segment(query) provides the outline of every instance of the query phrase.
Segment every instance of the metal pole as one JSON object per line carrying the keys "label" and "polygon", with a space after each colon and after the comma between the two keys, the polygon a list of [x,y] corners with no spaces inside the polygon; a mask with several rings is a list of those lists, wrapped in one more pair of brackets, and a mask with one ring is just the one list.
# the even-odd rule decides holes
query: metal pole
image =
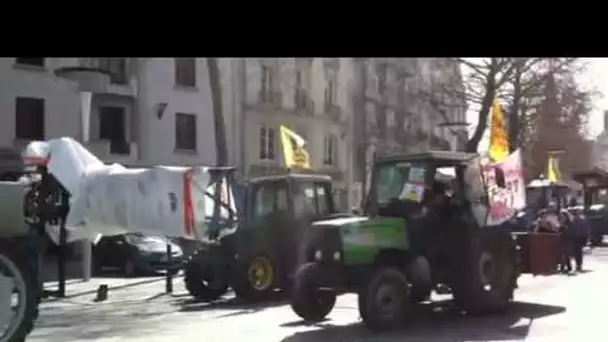
{"label": "metal pole", "polygon": [[[239,121],[238,125],[239,137],[239,147],[240,151],[239,156],[239,161],[242,179],[245,179],[248,174],[247,166],[247,117],[246,113],[247,109],[246,107],[247,95],[247,72],[246,57],[239,60],[238,71],[238,76],[239,82],[236,83],[240,85],[239,91],[238,104]],[[234,89],[236,92],[236,84]]]}
{"label": "metal pole", "polygon": [[166,280],[165,284],[166,288],[166,293],[171,294],[173,291],[173,283],[172,266],[173,262],[172,261],[172,245],[169,243],[167,243],[166,248],[167,257],[166,276]]}
{"label": "metal pole", "polygon": [[58,291],[57,296],[61,298],[65,298],[66,270],[66,252],[65,254],[67,243],[67,234],[65,226],[65,220],[62,219],[60,224],[59,237],[58,262]]}
{"label": "metal pole", "polygon": [[[92,97],[92,93],[90,92],[80,91],[81,103],[81,107],[82,141],[85,145],[89,142],[90,134],[90,121]],[[82,240],[82,263],[83,281],[87,282],[91,279],[92,267],[92,243],[87,239]]]}

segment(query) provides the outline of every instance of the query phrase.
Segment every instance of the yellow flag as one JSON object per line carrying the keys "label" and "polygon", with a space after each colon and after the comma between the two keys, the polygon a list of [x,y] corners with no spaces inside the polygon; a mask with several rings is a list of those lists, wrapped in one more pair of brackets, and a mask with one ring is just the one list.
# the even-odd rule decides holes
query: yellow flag
{"label": "yellow flag", "polygon": [[547,179],[551,182],[552,182],[556,183],[561,182],[561,173],[559,169],[559,165],[558,160],[555,156],[551,155],[550,154],[548,158],[547,173]]}
{"label": "yellow flag", "polygon": [[502,110],[498,101],[499,100],[495,100],[492,107],[490,143],[489,154],[493,161],[494,162],[501,162],[507,158],[509,154],[509,145],[505,121]]}
{"label": "yellow flag", "polygon": [[306,141],[300,136],[281,124],[280,128],[280,132],[283,149],[285,165],[289,168],[295,166],[301,168],[310,169],[310,158],[308,153],[305,149]]}

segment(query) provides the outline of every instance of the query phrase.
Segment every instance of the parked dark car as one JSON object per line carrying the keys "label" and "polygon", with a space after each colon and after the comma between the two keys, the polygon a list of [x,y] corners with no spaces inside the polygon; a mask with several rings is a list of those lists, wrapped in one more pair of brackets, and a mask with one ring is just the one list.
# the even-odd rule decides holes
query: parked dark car
{"label": "parked dark car", "polygon": [[[93,260],[95,271],[98,273],[107,269],[120,270],[125,276],[130,277],[140,275],[157,273],[166,270],[168,265],[171,273],[176,273],[181,269],[183,262],[183,255],[182,248],[167,238],[162,236],[154,236],[137,233],[127,233],[127,234],[108,236],[103,236],[94,247],[93,252]],[[167,244],[171,244],[172,254],[170,266],[167,253]]]}

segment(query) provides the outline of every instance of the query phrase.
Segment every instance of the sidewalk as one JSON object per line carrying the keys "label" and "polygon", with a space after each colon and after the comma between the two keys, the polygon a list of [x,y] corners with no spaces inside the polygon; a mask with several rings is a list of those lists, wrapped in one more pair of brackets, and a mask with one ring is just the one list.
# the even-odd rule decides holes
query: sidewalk
{"label": "sidewalk", "polygon": [[[154,277],[122,278],[116,277],[93,277],[90,281],[86,282],[76,279],[71,279],[66,281],[66,298],[60,298],[52,297],[43,300],[43,306],[47,303],[69,303],[73,304],[80,303],[86,304],[93,303],[96,296],[98,287],[104,284],[108,286],[108,297],[106,301],[94,304],[114,303],[118,302],[122,303],[132,301],[148,301],[155,297],[159,297],[166,293],[166,280],[164,276],[156,276]],[[173,287],[174,293],[183,291],[183,279],[182,275],[177,275],[173,277]],[[58,284],[55,280],[51,282],[45,282],[44,286],[45,290],[56,291]]]}

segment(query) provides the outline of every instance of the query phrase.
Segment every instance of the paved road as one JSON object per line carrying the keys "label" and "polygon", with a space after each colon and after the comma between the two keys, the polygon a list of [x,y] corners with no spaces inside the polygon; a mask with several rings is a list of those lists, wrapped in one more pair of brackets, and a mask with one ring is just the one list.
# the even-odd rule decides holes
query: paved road
{"label": "paved road", "polygon": [[[68,300],[48,301],[42,305],[40,318],[34,331],[28,341],[62,342],[69,341],[206,341],[314,342],[319,341],[343,341],[348,342],[387,341],[534,341],[572,340],[597,341],[602,340],[605,317],[594,312],[593,308],[608,305],[608,297],[604,295],[604,284],[608,284],[608,249],[595,249],[588,258],[589,272],[574,276],[522,277],[513,310],[506,316],[479,318],[462,317],[452,310],[450,302],[438,297],[438,303],[420,309],[409,325],[402,330],[388,334],[372,335],[360,324],[355,295],[340,296],[335,309],[326,322],[311,326],[304,325],[285,303],[276,302],[261,306],[244,305],[231,298],[215,304],[194,303],[186,294],[179,278],[173,295],[165,295],[163,279],[149,278],[133,280],[102,279],[88,284],[68,284]],[[102,281],[116,287],[110,290],[108,302],[94,303],[92,290]]]}

